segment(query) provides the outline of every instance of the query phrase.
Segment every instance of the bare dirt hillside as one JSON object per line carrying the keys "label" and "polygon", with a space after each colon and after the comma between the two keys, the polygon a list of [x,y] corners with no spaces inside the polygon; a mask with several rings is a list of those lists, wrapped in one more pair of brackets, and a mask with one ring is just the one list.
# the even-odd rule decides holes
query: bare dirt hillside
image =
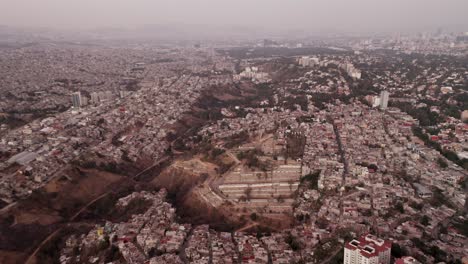
{"label": "bare dirt hillside", "polygon": [[1,255],[4,259],[0,259],[0,263],[23,263],[25,257],[47,236],[67,221],[83,207],[98,197],[109,191],[113,185],[117,184],[126,178],[116,174],[94,170],[76,168],[72,168],[64,172],[64,176],[53,180],[47,184],[44,188],[34,191],[32,195],[28,198],[19,202],[9,210],[0,216],[0,247]]}

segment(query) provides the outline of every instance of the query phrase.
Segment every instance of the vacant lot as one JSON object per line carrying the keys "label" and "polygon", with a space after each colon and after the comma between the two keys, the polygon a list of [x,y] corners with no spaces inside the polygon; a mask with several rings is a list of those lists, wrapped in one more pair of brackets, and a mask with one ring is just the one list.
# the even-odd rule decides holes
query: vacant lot
{"label": "vacant lot", "polygon": [[[64,172],[64,176],[56,179],[47,184],[44,188],[34,191],[30,197],[22,201],[19,201],[17,205],[0,215],[0,263],[22,263],[24,259],[41,241],[55,230],[67,222],[70,217],[89,202],[112,189],[112,186],[117,184],[126,178],[122,176],[101,171],[75,168],[71,168]],[[16,252],[23,252],[27,254],[19,254]]]}

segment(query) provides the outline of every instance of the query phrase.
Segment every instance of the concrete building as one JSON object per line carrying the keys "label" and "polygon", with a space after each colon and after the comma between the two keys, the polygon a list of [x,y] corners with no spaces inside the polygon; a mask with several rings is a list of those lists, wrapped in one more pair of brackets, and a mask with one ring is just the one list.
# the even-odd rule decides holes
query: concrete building
{"label": "concrete building", "polygon": [[38,157],[38,154],[34,152],[24,151],[11,157],[7,162],[11,164],[13,163],[17,163],[21,165],[25,165],[34,160]]}
{"label": "concrete building", "polygon": [[361,79],[362,75],[361,71],[355,67],[352,63],[341,63],[343,64],[338,64],[339,67],[346,71],[347,74],[352,78],[356,80]]}
{"label": "concrete building", "polygon": [[72,94],[72,101],[73,107],[78,108],[82,106],[82,99],[81,94],[80,92],[76,92]]}
{"label": "concrete building", "polygon": [[391,242],[381,239],[369,234],[361,236],[358,240],[354,239],[346,244],[344,250],[344,264],[389,264],[391,256]]}
{"label": "concrete building", "polygon": [[464,110],[461,115],[461,118],[462,122],[467,122],[468,120],[468,110]]}
{"label": "concrete building", "polygon": [[446,87],[441,87],[440,90],[442,94],[454,93],[453,92],[453,88],[448,86],[444,86]]}
{"label": "concrete building", "polygon": [[380,109],[382,110],[386,110],[388,106],[389,94],[389,92],[387,91],[382,91],[380,97]]}
{"label": "concrete building", "polygon": [[128,91],[119,91],[119,95],[121,99],[124,98],[130,94]]}
{"label": "concrete building", "polygon": [[417,183],[413,183],[413,185],[416,191],[416,193],[419,197],[423,198],[423,199],[432,197],[432,191],[428,188],[427,187]]}
{"label": "concrete building", "polygon": [[313,58],[306,56],[299,58],[298,62],[299,64],[300,65],[304,67],[311,66],[313,66],[319,63],[319,59],[314,57]]}
{"label": "concrete building", "polygon": [[99,96],[97,92],[93,92],[92,94],[91,92],[91,103],[94,103],[95,104],[99,102]]}

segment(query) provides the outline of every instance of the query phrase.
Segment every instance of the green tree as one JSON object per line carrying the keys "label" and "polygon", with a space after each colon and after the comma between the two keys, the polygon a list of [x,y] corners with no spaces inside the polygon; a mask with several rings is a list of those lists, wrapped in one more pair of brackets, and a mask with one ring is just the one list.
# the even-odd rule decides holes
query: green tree
{"label": "green tree", "polygon": [[250,216],[251,220],[256,221],[258,219],[258,215],[256,213],[252,213]]}
{"label": "green tree", "polygon": [[394,208],[396,208],[394,209],[401,213],[404,213],[404,208],[402,203],[401,202],[397,202],[399,203],[396,203]]}
{"label": "green tree", "polygon": [[425,215],[421,218],[420,223],[425,226],[429,225],[430,219],[427,215]]}
{"label": "green tree", "polygon": [[442,158],[440,156],[437,160],[438,165],[442,168],[447,168],[448,166],[447,162]]}

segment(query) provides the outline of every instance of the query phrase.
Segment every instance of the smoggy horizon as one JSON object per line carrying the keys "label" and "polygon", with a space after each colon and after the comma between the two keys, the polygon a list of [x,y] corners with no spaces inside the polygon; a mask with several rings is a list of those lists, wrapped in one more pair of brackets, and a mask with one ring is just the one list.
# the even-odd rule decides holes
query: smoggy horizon
{"label": "smoggy horizon", "polygon": [[468,8],[468,1],[460,0],[378,0],[331,0],[301,1],[259,0],[255,1],[241,0],[236,1],[212,0],[191,1],[187,0],[132,0],[43,0],[39,1],[25,0],[16,0],[3,4],[0,13],[0,24],[15,27],[36,27],[66,30],[87,30],[103,28],[124,28],[129,29],[140,28],[146,25],[166,25],[182,27],[206,26],[210,28],[229,29],[252,29],[273,32],[286,32],[290,30],[313,32],[403,32],[441,29],[464,31],[468,30],[468,17],[465,12]]}

